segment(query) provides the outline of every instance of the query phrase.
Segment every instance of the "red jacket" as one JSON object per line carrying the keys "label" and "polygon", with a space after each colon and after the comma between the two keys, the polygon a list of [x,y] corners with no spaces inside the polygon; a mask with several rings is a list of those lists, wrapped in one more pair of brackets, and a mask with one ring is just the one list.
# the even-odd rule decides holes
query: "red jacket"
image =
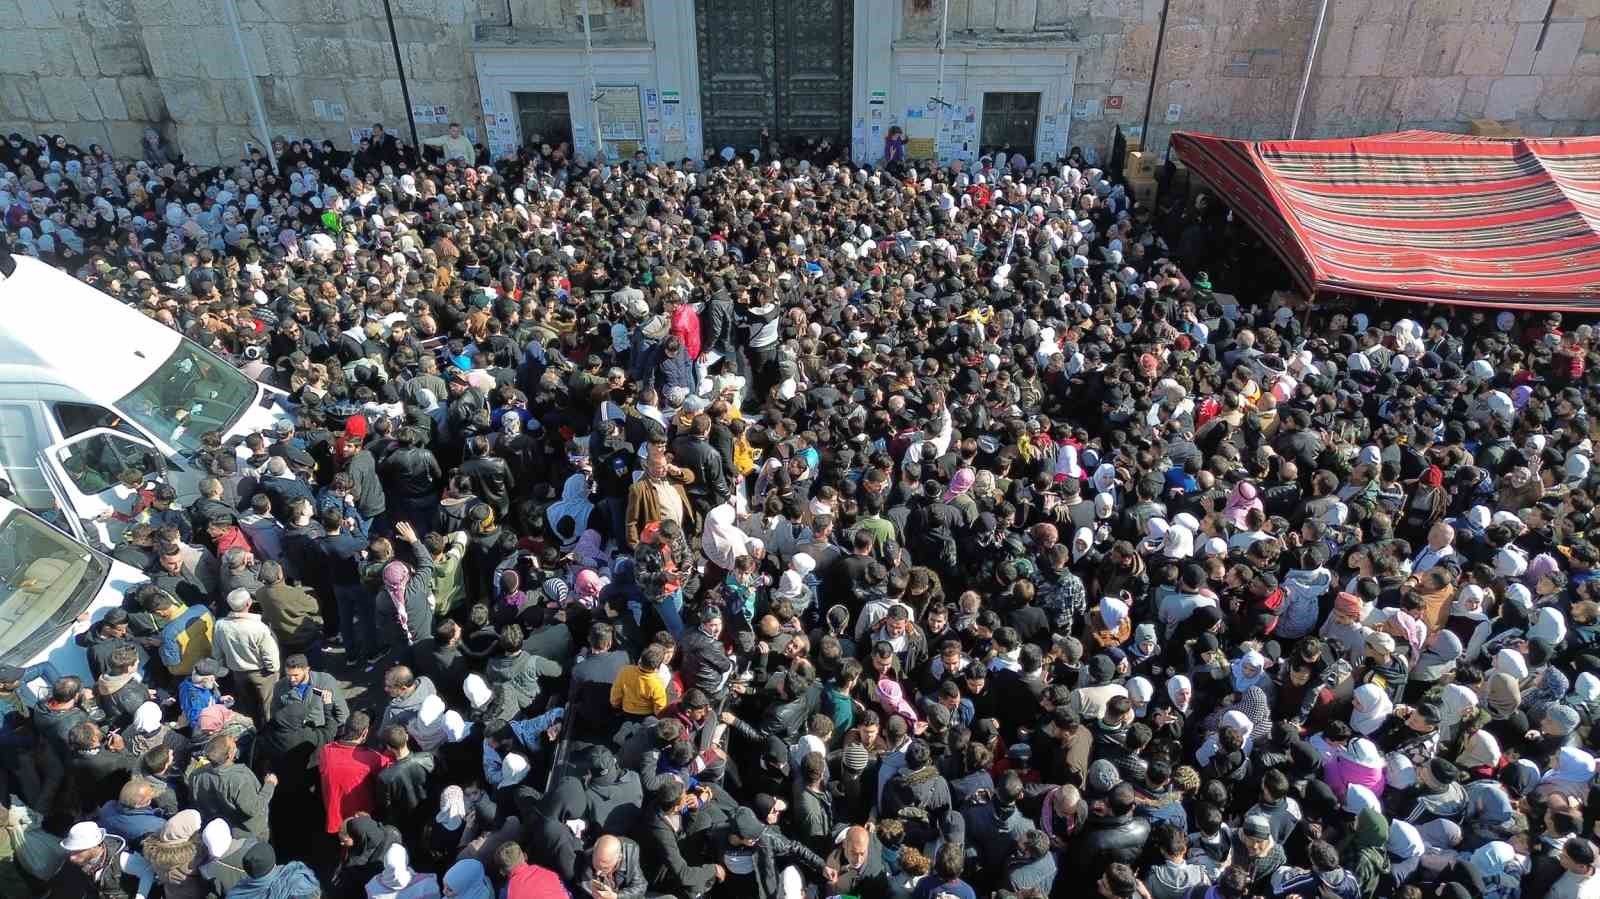
{"label": "red jacket", "polygon": [[673,315],[670,324],[670,334],[678,337],[685,347],[688,357],[692,361],[697,359],[701,351],[701,330],[699,316],[695,309],[686,302],[678,306]]}
{"label": "red jacket", "polygon": [[359,812],[366,812],[376,818],[378,813],[377,774],[393,762],[387,755],[365,747],[335,742],[325,745],[319,752],[319,764],[323,798],[326,810],[326,831],[331,834],[338,831],[346,819]]}
{"label": "red jacket", "polygon": [[570,894],[558,875],[552,870],[534,864],[523,863],[512,870],[508,878],[506,895],[506,899],[570,899]]}

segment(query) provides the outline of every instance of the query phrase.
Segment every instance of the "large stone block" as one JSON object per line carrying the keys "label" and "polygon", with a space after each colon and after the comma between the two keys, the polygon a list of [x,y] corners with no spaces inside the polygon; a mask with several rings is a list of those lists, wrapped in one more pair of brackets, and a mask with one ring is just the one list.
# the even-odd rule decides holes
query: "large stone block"
{"label": "large stone block", "polygon": [[1325,32],[1318,52],[1316,65],[1317,77],[1339,77],[1347,74],[1356,28],[1356,22],[1342,17],[1325,23]]}
{"label": "large stone block", "polygon": [[1538,100],[1536,110],[1539,115],[1547,119],[1592,119],[1600,115],[1600,77],[1580,77],[1571,76],[1562,78],[1545,78],[1544,89]]}
{"label": "large stone block", "polygon": [[1391,34],[1388,51],[1382,63],[1381,74],[1387,77],[1401,78],[1423,73],[1424,50],[1434,30],[1434,24],[1414,17],[1401,26],[1397,26]]}
{"label": "large stone block", "polygon": [[1530,115],[1534,112],[1544,81],[1540,76],[1507,76],[1495,80],[1490,89],[1484,117],[1495,119],[1518,119]]}
{"label": "large stone block", "polygon": [[1318,78],[1313,80],[1308,91],[1307,119],[1321,123],[1347,120],[1355,114],[1359,80],[1350,78]]}
{"label": "large stone block", "polygon": [[1582,46],[1586,27],[1585,22],[1551,22],[1543,42],[1534,59],[1531,73],[1542,75],[1561,75],[1571,71]]}
{"label": "large stone block", "polygon": [[1458,107],[1458,114],[1462,119],[1484,118],[1490,89],[1495,79],[1491,76],[1468,76],[1466,80],[1462,97]]}
{"label": "large stone block", "polygon": [[14,75],[35,76],[44,74],[45,67],[51,63],[46,59],[44,49],[36,39],[33,32],[8,29],[0,31],[0,47],[5,48],[0,54],[0,75]]}
{"label": "large stone block", "polygon": [[94,121],[101,117],[100,109],[88,82],[80,78],[52,78],[44,80],[42,87],[52,119],[61,122]]}
{"label": "large stone block", "polygon": [[17,89],[28,112],[28,117],[36,121],[43,121],[50,118],[50,112],[41,83],[38,79],[17,79],[16,83]]}
{"label": "large stone block", "polygon": [[1074,6],[1082,6],[1082,12],[1077,15],[1087,15],[1088,0],[1037,0],[1035,21],[1037,26],[1046,27],[1065,25],[1072,19]]}
{"label": "large stone block", "polygon": [[1136,80],[1141,78],[1148,79],[1154,54],[1154,47],[1156,36],[1156,27],[1151,24],[1141,24],[1125,33],[1117,64],[1118,78]]}
{"label": "large stone block", "polygon": [[1515,26],[1515,34],[1511,49],[1503,73],[1507,75],[1524,75],[1531,74],[1536,54],[1536,49],[1542,28],[1541,24],[1525,23]]}
{"label": "large stone block", "polygon": [[990,30],[996,27],[996,23],[998,0],[969,0],[968,27],[981,31]]}
{"label": "large stone block", "polygon": [[1588,19],[1600,16],[1600,0],[1556,0],[1552,13],[1552,19]]}
{"label": "large stone block", "polygon": [[1395,26],[1389,23],[1375,22],[1367,22],[1358,26],[1352,43],[1350,59],[1346,72],[1349,76],[1367,76],[1380,74],[1386,58],[1388,44]]}
{"label": "large stone block", "polygon": [[173,126],[173,137],[177,146],[187,157],[206,164],[213,164],[218,160],[215,127],[211,125],[188,124],[180,121]]}
{"label": "large stone block", "polygon": [[1163,74],[1175,77],[1195,77],[1208,71],[1212,61],[1210,54],[1211,49],[1212,27],[1205,25],[1189,25],[1169,28],[1162,52],[1161,69]]}
{"label": "large stone block", "polygon": [[1503,75],[1516,33],[1515,29],[1510,27],[1488,27],[1480,26],[1467,29],[1457,64],[1456,74],[1469,75]]}
{"label": "large stone block", "polygon": [[1580,54],[1575,61],[1572,71],[1573,75],[1600,75],[1600,53],[1586,52]]}
{"label": "large stone block", "polygon": [[61,24],[51,0],[18,0],[20,23],[32,28],[43,28],[56,27]]}
{"label": "large stone block", "polygon": [[129,110],[123,97],[118,82],[111,78],[102,78],[94,81],[92,87],[94,95],[102,117],[109,120],[128,120]]}
{"label": "large stone block", "polygon": [[121,157],[131,156],[136,157],[141,154],[141,143],[144,131],[148,124],[143,122],[106,122],[104,126],[107,136],[107,148],[113,155]]}
{"label": "large stone block", "polygon": [[1439,78],[1423,77],[1406,79],[1401,84],[1397,94],[1398,113],[1402,118],[1418,120],[1440,120],[1454,118],[1457,114],[1467,79],[1464,75]]}
{"label": "large stone block", "polygon": [[130,119],[140,121],[161,121],[167,118],[167,107],[163,92],[155,80],[147,77],[123,77],[119,83],[122,94]]}
{"label": "large stone block", "polygon": [[145,73],[147,69],[144,49],[137,40],[137,31],[129,32],[107,29],[95,29],[92,41],[92,52],[99,74],[107,76],[131,75]]}
{"label": "large stone block", "polygon": [[1502,0],[1507,9],[1507,17],[1510,21],[1521,22],[1541,22],[1549,9],[1549,0]]}
{"label": "large stone block", "polygon": [[1466,37],[1468,26],[1458,23],[1435,24],[1427,34],[1426,45],[1421,56],[1420,73],[1432,75],[1449,75],[1456,74],[1460,56]]}
{"label": "large stone block", "polygon": [[222,90],[217,82],[198,78],[162,78],[160,82],[167,108],[175,122],[192,125],[221,123],[227,120],[223,104]]}

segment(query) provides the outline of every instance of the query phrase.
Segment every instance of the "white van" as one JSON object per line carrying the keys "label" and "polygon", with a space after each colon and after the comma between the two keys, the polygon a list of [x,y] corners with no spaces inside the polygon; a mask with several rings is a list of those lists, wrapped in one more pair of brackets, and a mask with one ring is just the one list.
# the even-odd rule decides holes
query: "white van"
{"label": "white van", "polygon": [[49,661],[61,675],[77,675],[87,683],[91,680],[85,649],[74,638],[109,609],[121,605],[125,591],[147,579],[141,572],[92,548],[42,518],[5,499],[0,499],[0,663],[25,668]]}
{"label": "white van", "polygon": [[159,474],[178,491],[178,503],[186,505],[197,496],[199,481],[207,476],[196,458],[203,433],[215,430],[226,440],[268,428],[288,418],[284,392],[248,378],[234,366],[167,327],[69,275],[30,257],[0,257],[0,475],[11,482],[16,503],[43,514],[60,502],[93,543],[108,547],[120,536],[117,528],[96,520],[119,503],[119,475],[131,468],[145,475]]}

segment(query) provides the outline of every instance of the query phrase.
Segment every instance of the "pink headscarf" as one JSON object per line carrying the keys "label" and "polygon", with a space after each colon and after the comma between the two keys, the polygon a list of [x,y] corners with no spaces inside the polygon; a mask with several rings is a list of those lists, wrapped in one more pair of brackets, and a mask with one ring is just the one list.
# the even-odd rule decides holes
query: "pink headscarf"
{"label": "pink headscarf", "polygon": [[877,682],[880,703],[887,712],[900,716],[909,724],[913,724],[918,721],[918,716],[910,704],[904,697],[900,683],[884,677]]}
{"label": "pink headscarf", "polygon": [[1257,488],[1249,481],[1240,481],[1229,494],[1223,514],[1226,521],[1235,527],[1243,529],[1246,525],[1246,513],[1252,508],[1264,511],[1264,507],[1258,496]]}
{"label": "pink headscarf", "polygon": [[1389,614],[1388,622],[1396,625],[1403,633],[1410,646],[1410,662],[1414,666],[1419,659],[1427,639],[1427,626],[1405,611],[1394,609]]}
{"label": "pink headscarf", "polygon": [[950,485],[944,492],[942,501],[946,503],[970,490],[975,482],[975,472],[969,468],[961,468],[953,475]]}
{"label": "pink headscarf", "polygon": [[411,575],[409,568],[402,561],[394,560],[385,565],[382,571],[382,579],[384,587],[393,604],[396,615],[403,630],[410,636],[409,621],[405,601],[405,591]]}

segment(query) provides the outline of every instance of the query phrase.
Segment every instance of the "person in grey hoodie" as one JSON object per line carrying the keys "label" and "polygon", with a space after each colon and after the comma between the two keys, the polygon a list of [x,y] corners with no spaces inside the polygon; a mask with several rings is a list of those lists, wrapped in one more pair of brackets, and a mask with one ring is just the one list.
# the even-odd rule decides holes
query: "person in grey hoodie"
{"label": "person in grey hoodie", "polygon": [[1188,841],[1182,830],[1167,823],[1158,823],[1151,832],[1151,843],[1160,855],[1161,861],[1151,866],[1145,874],[1144,882],[1151,899],[1184,899],[1194,887],[1211,883],[1211,877],[1202,866],[1187,861]]}
{"label": "person in grey hoodie", "polygon": [[237,764],[238,747],[233,737],[219,734],[208,742],[204,755],[206,763],[187,776],[193,805],[208,818],[222,818],[232,826],[242,829],[259,838],[268,836],[268,811],[278,780],[275,774],[269,774],[260,781],[247,765]]}

